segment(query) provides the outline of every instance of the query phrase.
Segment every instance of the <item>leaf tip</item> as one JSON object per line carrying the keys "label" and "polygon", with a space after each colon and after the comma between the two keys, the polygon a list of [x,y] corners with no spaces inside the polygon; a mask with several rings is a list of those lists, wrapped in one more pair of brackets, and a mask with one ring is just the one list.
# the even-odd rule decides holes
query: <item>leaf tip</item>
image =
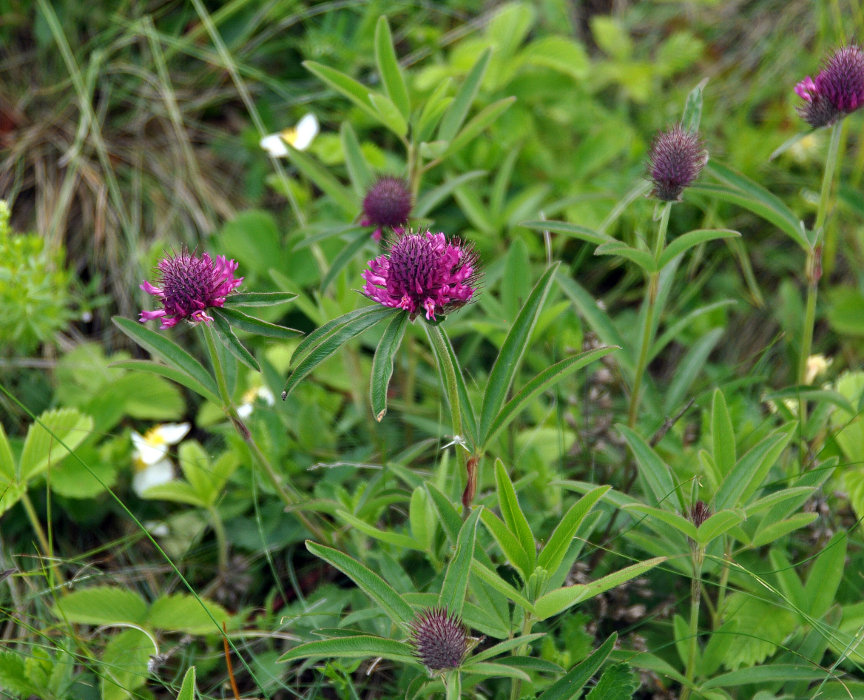
{"label": "leaf tip", "polygon": [[376,421],[380,423],[383,419],[387,412],[386,408],[378,412],[375,416]]}

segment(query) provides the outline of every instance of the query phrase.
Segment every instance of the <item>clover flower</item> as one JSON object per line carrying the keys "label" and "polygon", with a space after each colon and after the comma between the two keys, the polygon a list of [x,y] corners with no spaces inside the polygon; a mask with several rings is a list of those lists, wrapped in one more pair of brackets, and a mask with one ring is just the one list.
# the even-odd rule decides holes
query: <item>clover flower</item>
{"label": "clover flower", "polygon": [[829,125],[864,106],[864,52],[856,45],[852,44],[840,48],[831,55],[814,79],[808,76],[798,83],[794,89],[797,95],[806,103],[798,108],[799,115],[814,128]]}
{"label": "clover flower", "polygon": [[698,133],[689,131],[679,124],[659,134],[654,139],[649,154],[649,176],[653,183],[652,196],[664,201],[680,201],[682,192],[695,181],[709,158]]}
{"label": "clover flower", "polygon": [[286,128],[279,132],[270,134],[261,139],[260,146],[274,157],[284,157],[289,155],[288,145],[298,150],[305,150],[312,142],[319,132],[319,124],[315,114],[307,113],[300,120],[295,127]]}
{"label": "clover flower", "polygon": [[132,430],[131,437],[134,448],[132,458],[135,471],[132,484],[134,492],[142,497],[146,491],[152,487],[169,482],[174,479],[174,467],[171,461],[167,456],[169,446],[180,442],[190,430],[189,422],[178,424],[158,424],[142,435]]}
{"label": "clover flower", "polygon": [[447,608],[441,608],[428,608],[420,612],[410,624],[412,638],[411,641],[418,659],[431,671],[440,671],[457,668],[462,664],[467,650],[467,630],[458,615],[448,613]]}
{"label": "clover flower", "polygon": [[479,277],[476,255],[471,247],[454,238],[448,241],[444,234],[427,231],[423,233],[403,233],[392,240],[386,253],[369,262],[369,268],[362,275],[366,282],[363,292],[369,298],[389,307],[406,309],[412,320],[423,310],[428,321],[437,321],[436,314],[445,314],[462,306],[471,300],[476,291]]}
{"label": "clover flower", "polygon": [[207,308],[224,306],[226,296],[236,289],[243,281],[243,277],[237,278],[233,275],[239,265],[233,260],[228,261],[224,256],[217,256],[214,262],[205,251],[200,258],[184,249],[178,255],[166,257],[157,264],[160,274],[159,287],[146,281],[140,286],[144,291],[157,297],[162,303],[163,309],[140,312],[140,322],[162,318],[161,329],[169,329],[185,318],[191,323],[212,322],[213,318],[206,313]]}
{"label": "clover flower", "polygon": [[377,226],[371,237],[376,241],[381,239],[383,228],[395,228],[406,224],[412,207],[412,197],[406,181],[401,178],[385,176],[378,179],[374,185],[368,191],[363,201],[363,217],[360,225],[367,226]]}

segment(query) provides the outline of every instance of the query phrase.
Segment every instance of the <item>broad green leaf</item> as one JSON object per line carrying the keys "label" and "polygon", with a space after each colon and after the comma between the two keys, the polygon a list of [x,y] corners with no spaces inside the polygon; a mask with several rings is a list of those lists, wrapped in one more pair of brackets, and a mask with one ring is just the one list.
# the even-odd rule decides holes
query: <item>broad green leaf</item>
{"label": "broad green leaf", "polygon": [[502,407],[489,429],[484,445],[488,444],[513,420],[529,401],[542,392],[550,388],[577,370],[606,355],[620,348],[616,346],[598,348],[581,353],[557,362],[541,372],[531,380]]}
{"label": "broad green leaf", "polygon": [[419,663],[414,654],[412,646],[404,642],[368,635],[361,635],[310,642],[298,646],[288,651],[279,658],[280,663],[301,659],[348,658],[361,658],[378,657],[415,666]]}
{"label": "broad green leaf", "polygon": [[538,564],[549,572],[554,573],[562,563],[573,539],[584,519],[598,501],[610,490],[612,486],[601,486],[592,490],[571,506],[556,527],[538,557]]}
{"label": "broad green leaf", "polygon": [[368,189],[373,184],[374,178],[372,172],[363,155],[356,133],[348,121],[344,121],[340,129],[340,136],[347,170],[355,192],[359,196],[364,196]]}
{"label": "broad green leaf", "polygon": [[750,546],[756,548],[766,545],[793,531],[807,526],[819,517],[819,513],[798,513],[788,518],[760,528],[753,537]]}
{"label": "broad green leaf", "polygon": [[414,612],[410,605],[380,576],[355,559],[335,549],[307,541],[306,546],[311,553],[327,562],[341,571],[350,578],[397,624],[406,625],[410,623],[414,616]]}
{"label": "broad green leaf", "polygon": [[303,335],[301,331],[255,318],[235,309],[229,308],[213,309],[214,315],[222,316],[230,326],[261,336],[283,339],[292,339],[299,335]]}
{"label": "broad green leaf", "polygon": [[522,60],[528,65],[534,65],[546,67],[568,75],[578,81],[584,80],[592,67],[586,51],[582,44],[572,39],[563,36],[551,35],[541,37],[531,42],[521,53]]}
{"label": "broad green leaf", "polygon": [[251,369],[260,372],[261,370],[257,361],[251,353],[240,341],[224,316],[217,313],[214,316],[213,329],[217,337],[225,348],[238,360]]}
{"label": "broad green leaf", "polygon": [[[383,320],[398,313],[402,313],[403,309],[395,309],[376,305],[372,307],[367,307],[365,313],[354,316],[337,327],[333,328],[331,333],[322,339],[292,371],[287,380],[282,394],[283,399],[307,376],[320,364],[336,352],[348,341]],[[295,357],[300,350],[298,346]]]}
{"label": "broad green leaf", "polygon": [[370,241],[370,236],[367,229],[364,228],[354,235],[353,239],[344,246],[336,256],[321,281],[320,290],[323,293],[345,268],[356,256],[358,252],[368,245]]}
{"label": "broad green leaf", "polygon": [[417,218],[423,218],[429,214],[433,209],[449,195],[462,185],[468,182],[479,178],[485,175],[487,171],[483,170],[474,170],[452,177],[447,177],[442,184],[425,193],[419,197],[413,209],[413,216]]}
{"label": "broad green leaf", "polygon": [[512,482],[506,468],[500,459],[496,459],[495,466],[495,477],[498,500],[498,504],[507,527],[518,539],[529,558],[532,571],[536,560],[536,550],[535,539],[519,502]]}
{"label": "broad green leaf", "polygon": [[703,90],[709,79],[705,78],[695,87],[691,90],[686,99],[680,125],[692,133],[698,132],[701,119],[703,102]]}
{"label": "broad green leaf", "polygon": [[39,697],[41,690],[31,679],[29,671],[25,662],[25,656],[18,652],[10,651],[0,651],[0,688],[15,696],[28,697],[32,696]]}
{"label": "broad green leaf", "polygon": [[779,428],[758,443],[741,457],[726,477],[715,495],[715,505],[719,510],[743,505],[760,487],[766,475],[795,434],[796,424],[792,423]]}
{"label": "broad green leaf", "polygon": [[713,396],[712,405],[712,455],[716,467],[722,479],[729,473],[736,463],[736,444],[734,432],[724,395],[720,389],[716,389]]}
{"label": "broad green leaf", "polygon": [[816,667],[785,664],[766,664],[738,670],[716,676],[703,683],[701,687],[706,689],[731,687],[743,685],[766,683],[779,683],[793,681],[806,681],[823,680],[826,674],[826,670]]}
{"label": "broad green leaf", "polygon": [[458,512],[446,495],[436,486],[432,483],[427,481],[425,487],[439,516],[439,520],[446,535],[449,541],[455,545],[462,524],[462,520]]}
{"label": "broad green leaf", "polygon": [[[606,667],[594,686],[589,691],[586,700],[630,700],[640,685],[640,680],[634,669],[628,663],[615,663]],[[718,700],[705,698],[705,700]]]}
{"label": "broad green leaf", "polygon": [[417,122],[413,135],[416,142],[421,143],[428,141],[444,113],[453,101],[447,94],[453,81],[448,78],[439,82],[432,93],[426,100]]}
{"label": "broad green leaf", "polygon": [[55,615],[74,624],[109,625],[126,623],[136,625],[143,625],[147,616],[147,603],[138,595],[130,590],[107,586],[98,586],[75,591],[63,596],[59,597],[54,607]]}
{"label": "broad green leaf", "polygon": [[464,522],[457,538],[456,550],[447,568],[439,599],[441,605],[446,607],[448,611],[461,616],[468,585],[471,563],[474,557],[477,523],[480,516],[484,510],[482,506],[475,509]]}
{"label": "broad green leaf", "polygon": [[404,534],[377,528],[345,510],[340,509],[336,511],[336,515],[352,527],[371,537],[395,546],[402,549],[419,549],[419,545],[414,538]]}
{"label": "broad green leaf", "polygon": [[630,260],[647,273],[655,272],[658,268],[653,256],[650,252],[643,250],[639,250],[617,240],[605,243],[595,248],[594,255],[599,256],[618,256]]}
{"label": "broad green leaf", "polygon": [[815,486],[799,486],[774,492],[756,500],[744,509],[748,518],[756,514],[773,508],[785,502],[801,498],[805,499],[814,490]]}
{"label": "broad green leaf", "polygon": [[838,532],[828,542],[810,569],[804,591],[806,599],[805,611],[813,617],[819,619],[823,617],[833,603],[836,592],[843,577],[848,538],[846,532]]}
{"label": "broad green leaf", "polygon": [[778,590],[786,599],[790,608],[806,612],[807,606],[803,585],[796,570],[796,566],[790,561],[782,545],[772,547],[768,553],[768,557],[771,567],[771,572],[776,580]]}
{"label": "broad green leaf", "polygon": [[444,141],[450,141],[455,137],[463,123],[479,89],[481,83],[487,69],[491,55],[491,49],[486,49],[474,65],[462,84],[453,101],[445,112],[438,130],[437,139]]}
{"label": "broad green leaf", "polygon": [[649,560],[632,565],[587,584],[578,584],[557,589],[545,594],[535,601],[534,607],[537,620],[543,620],[558,614],[570,607],[637,577],[666,560],[668,557],[656,557]]}
{"label": "broad green leaf", "polygon": [[510,564],[515,567],[522,577],[523,581],[527,581],[533,569],[531,559],[518,539],[509,529],[501,519],[490,510],[484,509],[481,518],[484,524],[497,543]]}
{"label": "broad green leaf", "polygon": [[377,113],[380,121],[395,134],[401,138],[405,137],[408,130],[408,126],[407,122],[396,105],[387,97],[378,93],[370,92],[369,99]]}
{"label": "broad green leaf", "polygon": [[377,120],[379,118],[368,99],[369,91],[367,87],[345,74],[328,66],[312,61],[305,61],[301,64],[317,77],[350,100],[369,116]]}
{"label": "broad green leaf", "polygon": [[594,244],[598,246],[608,244],[619,243],[618,240],[604,233],[601,233],[586,227],[561,221],[547,220],[533,220],[521,222],[520,226],[536,230],[558,233],[590,243]]}
{"label": "broad green leaf", "polygon": [[745,515],[741,511],[735,510],[723,510],[713,514],[702,523],[697,530],[695,540],[701,545],[706,545],[714,539],[741,523],[745,519]]}
{"label": "broad green leaf", "polygon": [[476,577],[521,607],[526,611],[534,613],[534,606],[521,593],[503,579],[495,572],[476,560],[471,563],[471,571]]}
{"label": "broad green leaf", "polygon": [[221,633],[223,623],[230,627],[232,622],[232,617],[220,604],[185,593],[176,593],[160,597],[154,602],[148,614],[147,623],[155,629],[198,635],[215,634]]}
{"label": "broad green leaf", "polygon": [[31,478],[43,472],[50,467],[55,467],[82,443],[93,429],[93,421],[91,417],[69,408],[49,410],[41,414],[28,430],[20,458],[19,467],[19,480],[23,485]]}
{"label": "broad green leaf", "polygon": [[552,685],[540,696],[538,700],[576,700],[581,696],[583,687],[597,671],[612,651],[617,640],[617,633],[613,632],[606,641],[586,658],[576,665],[566,674]]}
{"label": "broad green leaf", "polygon": [[186,672],[183,678],[182,684],[176,700],[195,700],[195,694],[197,689],[196,684],[196,666],[191,666]]}
{"label": "broad green leaf", "polygon": [[204,398],[218,404],[220,400],[217,394],[212,391],[206,386],[188,374],[174,367],[149,360],[124,360],[111,363],[111,367],[126,369],[154,374],[164,377],[184,386],[195,392]]}
{"label": "broad green leaf", "polygon": [[331,173],[328,169],[306,153],[298,150],[289,144],[288,149],[288,155],[291,161],[300,172],[331,198],[336,205],[348,216],[353,217],[358,213],[358,202],[348,189],[341,184]]}
{"label": "broad green leaf", "polygon": [[386,92],[390,99],[399,110],[403,118],[407,120],[410,115],[411,107],[407,87],[393,47],[391,32],[386,16],[382,15],[377,22],[374,39],[376,63]]}
{"label": "broad green leaf", "polygon": [[110,639],[103,652],[100,665],[101,674],[101,700],[126,700],[136,694],[136,690],[144,685],[149,677],[148,664],[150,657],[158,651],[154,646],[153,640],[144,632],[138,629],[126,629]]}
{"label": "broad green leaf", "polygon": [[165,362],[170,366],[190,376],[214,395],[218,395],[218,390],[213,376],[189,353],[163,335],[147,328],[139,323],[116,315],[111,320],[121,331],[142,347]]}
{"label": "broad green leaf", "polygon": [[738,237],[742,236],[739,232],[727,229],[696,229],[675,238],[662,252],[657,263],[657,269],[662,269],[677,256],[698,245],[713,240]]}
{"label": "broad green leaf", "polygon": [[479,436],[480,444],[486,444],[490,428],[504,404],[540,313],[549,291],[552,280],[560,263],[554,263],[544,273],[537,282],[512,326],[500,350],[489,376],[481,410]]}
{"label": "broad green leaf", "polygon": [[624,511],[635,511],[657,519],[681,532],[688,537],[695,540],[697,534],[697,530],[694,524],[684,517],[675,512],[637,503],[623,506]]}
{"label": "broad green leaf", "polygon": [[667,500],[676,491],[669,468],[643,438],[630,428],[619,424],[617,428],[628,444],[635,457],[640,473],[653,494],[658,505],[666,503],[668,508]]}
{"label": "broad green leaf", "polygon": [[408,316],[406,311],[393,318],[382,335],[375,352],[372,364],[370,388],[370,397],[373,414],[378,423],[382,420],[387,411],[387,394],[393,370],[394,357],[400,346],[407,326]]}
{"label": "broad green leaf", "polygon": [[508,97],[499,100],[489,105],[476,114],[453,139],[446,149],[442,157],[451,155],[467,145],[473,140],[515,102],[516,97]]}
{"label": "broad green leaf", "polygon": [[293,301],[299,295],[289,292],[235,292],[226,297],[225,306],[260,307],[276,305]]}

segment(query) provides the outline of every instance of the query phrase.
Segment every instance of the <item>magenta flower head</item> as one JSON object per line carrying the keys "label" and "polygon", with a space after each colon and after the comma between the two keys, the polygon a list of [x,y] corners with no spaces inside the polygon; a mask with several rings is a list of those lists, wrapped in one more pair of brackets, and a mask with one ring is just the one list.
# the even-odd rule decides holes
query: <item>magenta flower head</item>
{"label": "magenta flower head", "polygon": [[141,312],[139,322],[144,322],[158,318],[162,320],[160,329],[169,329],[186,318],[191,323],[212,322],[213,318],[206,313],[207,308],[224,306],[226,296],[236,289],[243,281],[242,277],[238,278],[233,275],[239,265],[233,260],[228,261],[224,256],[217,256],[214,262],[206,251],[200,258],[184,248],[179,254],[163,258],[158,265],[160,276],[157,287],[146,280],[140,287],[146,292],[157,297],[162,303],[162,309]]}
{"label": "magenta flower head", "polygon": [[698,133],[692,132],[680,125],[676,125],[670,129],[659,133],[654,139],[649,154],[648,174],[653,184],[651,195],[663,201],[680,201],[682,192],[695,181],[708,159],[708,154]]}
{"label": "magenta flower head", "polygon": [[466,628],[459,617],[454,614],[448,614],[447,608],[427,608],[419,613],[411,623],[411,639],[417,658],[431,671],[442,671],[457,668],[462,664],[467,650],[468,637]]}
{"label": "magenta flower head", "polygon": [[369,298],[389,307],[406,309],[412,321],[421,310],[428,321],[436,322],[436,314],[446,314],[468,303],[476,292],[480,277],[477,259],[472,247],[455,238],[448,240],[444,234],[426,231],[425,233],[402,233],[391,240],[386,253],[369,262],[369,268],[362,275],[366,282],[363,292]]}
{"label": "magenta flower head", "polygon": [[834,52],[814,79],[808,76],[795,86],[795,93],[806,102],[798,108],[799,115],[814,128],[829,125],[864,106],[864,50],[853,44],[841,48]]}
{"label": "magenta flower head", "polygon": [[386,176],[378,179],[368,192],[363,201],[363,217],[360,225],[367,226],[377,226],[372,236],[375,241],[380,240],[382,236],[382,228],[395,228],[406,224],[412,208],[412,198],[406,181],[400,178]]}

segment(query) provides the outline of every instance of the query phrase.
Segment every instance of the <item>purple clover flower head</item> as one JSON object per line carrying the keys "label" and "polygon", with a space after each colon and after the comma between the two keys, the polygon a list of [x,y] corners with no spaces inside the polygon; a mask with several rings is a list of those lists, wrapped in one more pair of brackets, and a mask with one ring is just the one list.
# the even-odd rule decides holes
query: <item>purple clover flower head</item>
{"label": "purple clover flower head", "polygon": [[217,256],[214,262],[206,251],[200,258],[184,248],[179,254],[163,258],[158,265],[160,276],[157,287],[146,280],[140,287],[146,292],[157,297],[162,303],[162,309],[141,312],[139,322],[144,322],[155,319],[161,319],[161,329],[171,328],[185,318],[191,323],[212,322],[213,318],[206,313],[207,308],[224,306],[226,297],[242,283],[244,278],[233,276],[239,265],[233,260],[228,260],[223,256]]}
{"label": "purple clover flower head", "polygon": [[377,226],[372,235],[373,239],[377,241],[381,239],[383,228],[394,228],[406,224],[412,208],[412,197],[406,181],[401,178],[385,176],[378,179],[374,185],[370,188],[363,201],[363,217],[360,225],[367,226]]}
{"label": "purple clover flower head", "polygon": [[807,123],[816,128],[829,125],[864,106],[864,51],[856,45],[850,44],[839,49],[834,52],[817,75],[815,79],[807,76],[795,86],[795,93],[805,101],[798,109],[799,114]]}
{"label": "purple clover flower head", "polygon": [[406,309],[412,320],[422,311],[428,321],[436,322],[436,314],[445,314],[468,303],[476,292],[479,279],[477,257],[472,248],[455,238],[448,241],[444,233],[403,233],[391,239],[387,252],[369,262],[369,267],[362,275],[366,282],[363,292],[369,298],[389,307]]}
{"label": "purple clover flower head", "polygon": [[663,201],[680,201],[683,190],[695,181],[708,159],[708,154],[698,133],[689,131],[679,124],[667,130],[659,133],[654,139],[649,154],[649,176],[653,183],[651,195]]}
{"label": "purple clover flower head", "polygon": [[411,623],[411,639],[417,658],[431,671],[441,671],[457,668],[462,664],[467,650],[467,630],[458,615],[448,613],[447,608],[428,608],[420,612]]}

